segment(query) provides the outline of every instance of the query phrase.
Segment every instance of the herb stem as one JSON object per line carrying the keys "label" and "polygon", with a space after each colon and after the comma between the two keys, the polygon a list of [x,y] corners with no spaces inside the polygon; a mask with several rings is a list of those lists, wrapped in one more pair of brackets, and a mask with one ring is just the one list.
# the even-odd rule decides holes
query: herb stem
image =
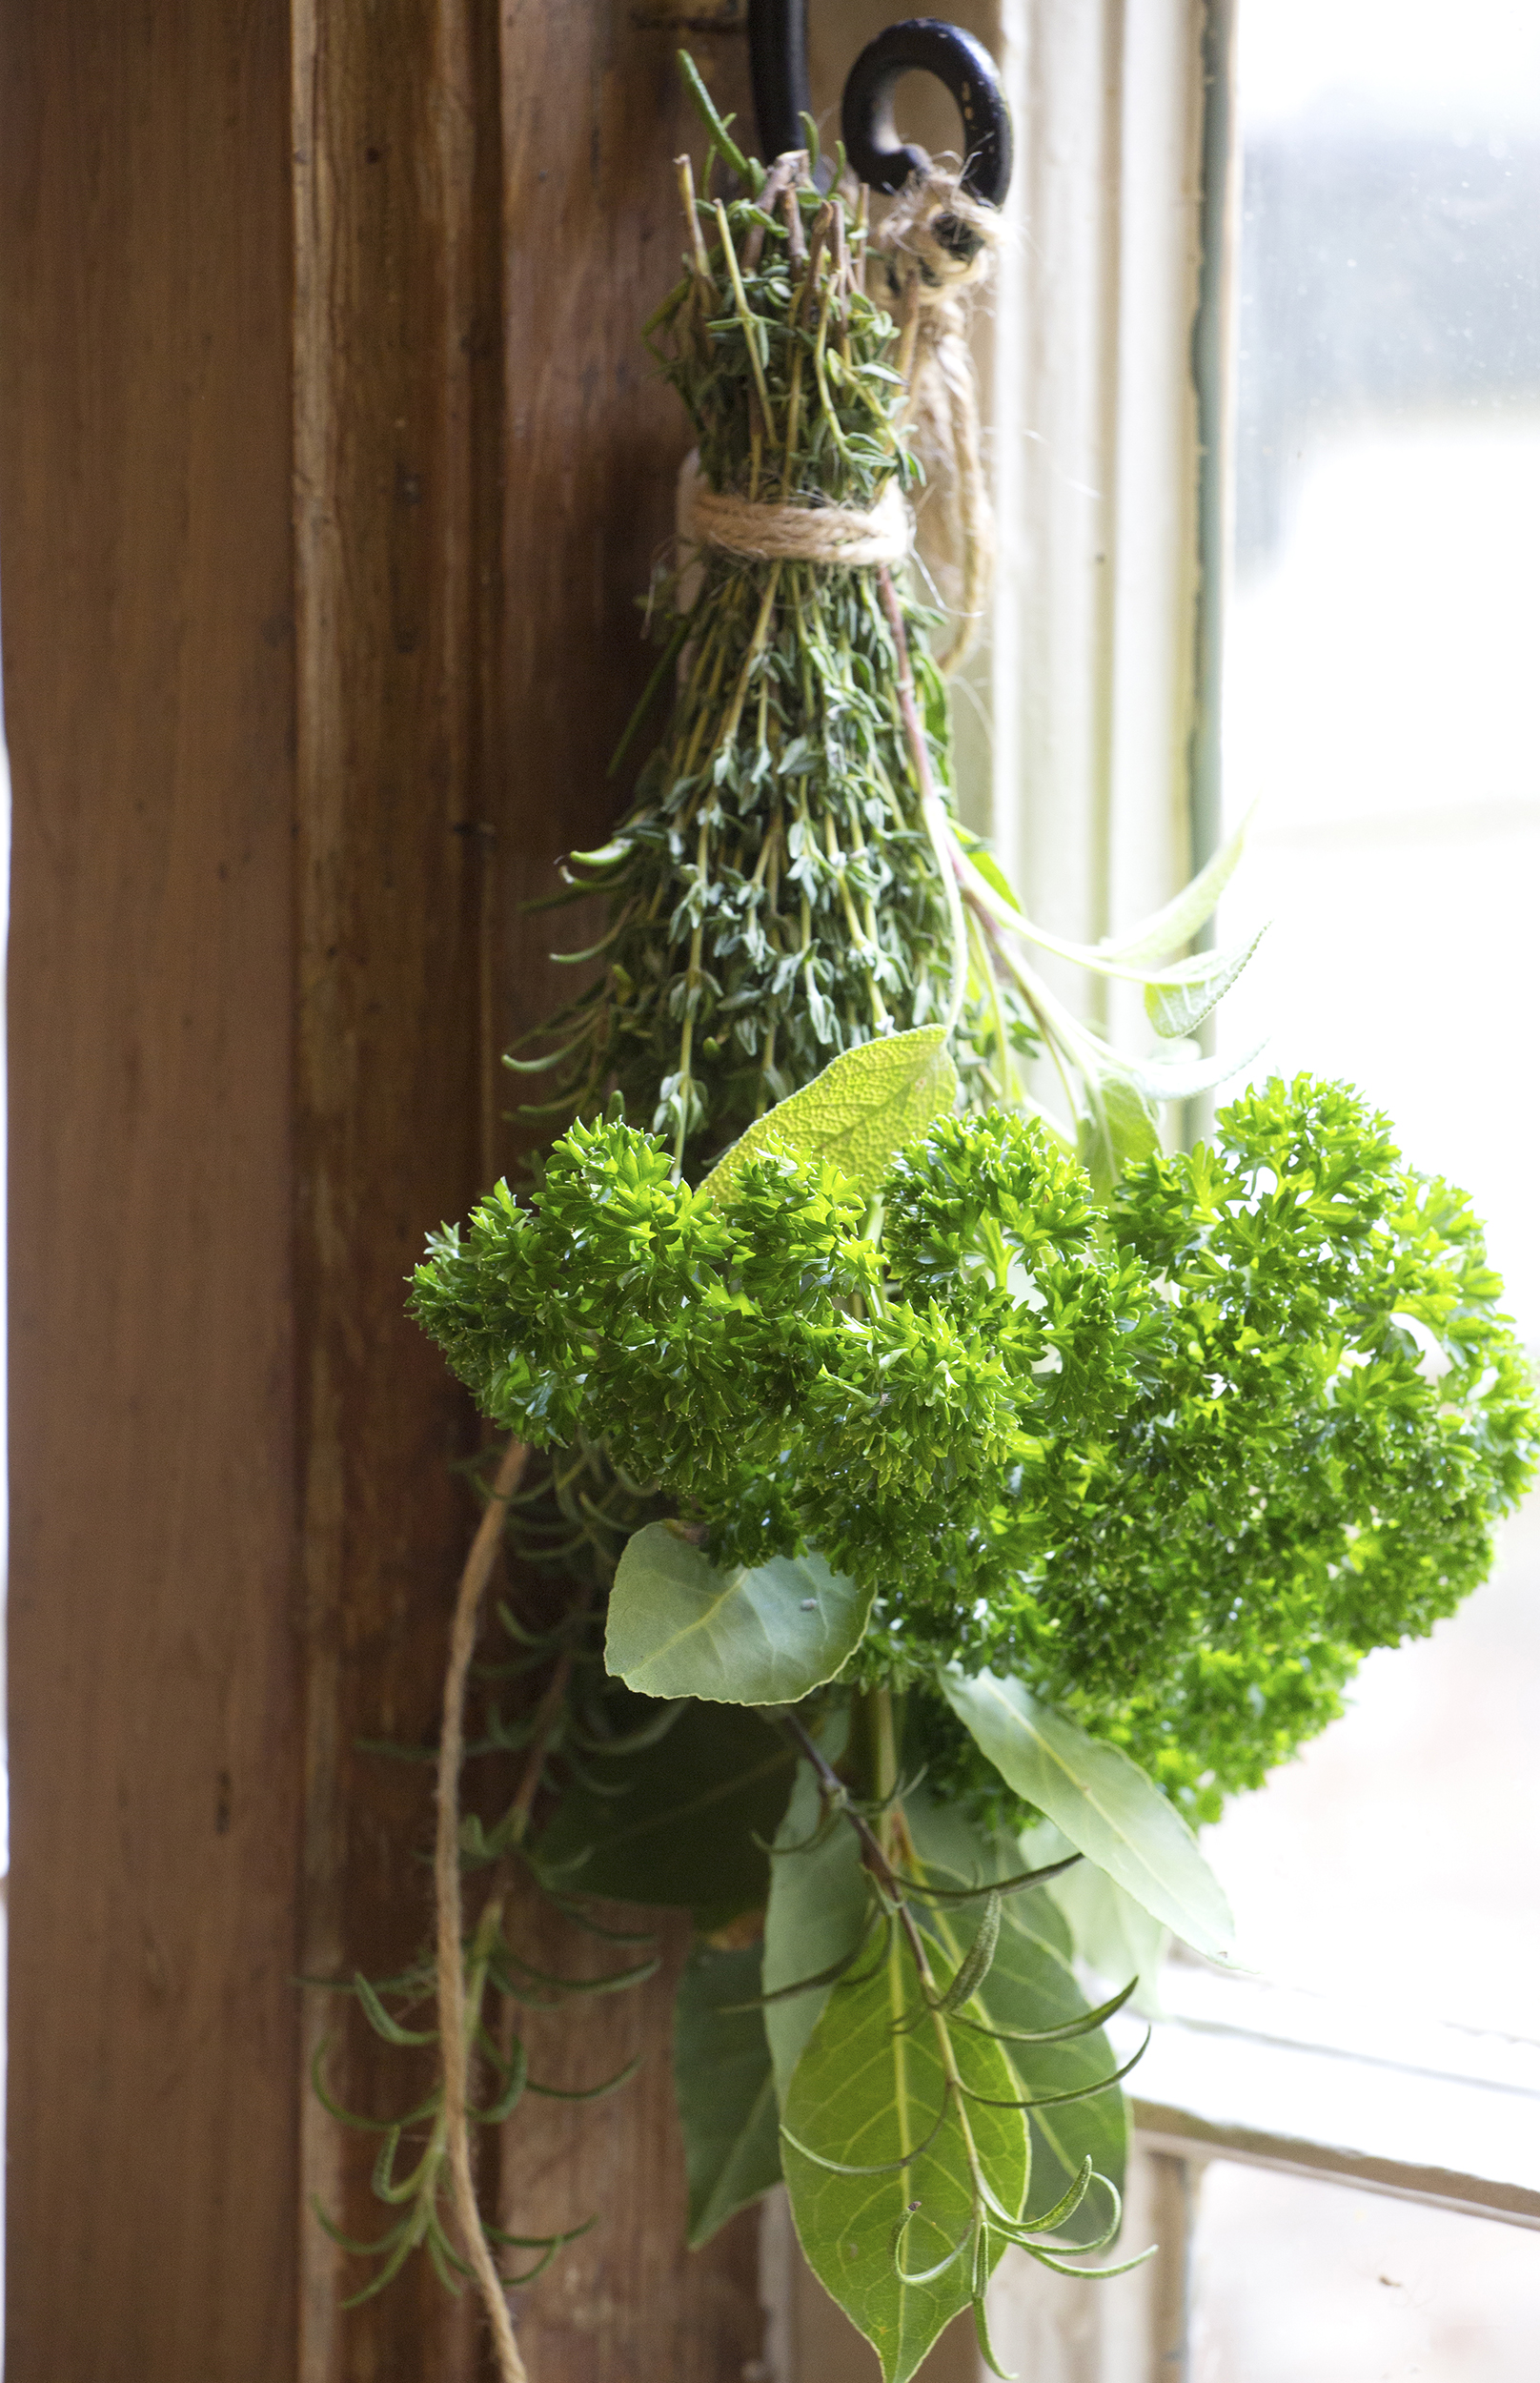
{"label": "herb stem", "polygon": [[952,864],[949,825],[934,782],[927,743],[919,714],[902,615],[888,568],[881,565],[875,573],[880,598],[896,648],[897,667],[895,697],[908,747],[923,822],[942,880],[951,931],[951,976],[944,1024],[948,1032],[954,1031],[961,1018],[966,992],[967,960],[966,929],[960,889]]}

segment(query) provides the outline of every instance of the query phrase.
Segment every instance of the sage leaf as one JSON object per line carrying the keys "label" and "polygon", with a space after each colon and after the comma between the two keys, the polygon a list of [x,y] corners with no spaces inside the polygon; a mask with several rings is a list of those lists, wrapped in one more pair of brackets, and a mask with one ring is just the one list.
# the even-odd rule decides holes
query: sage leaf
{"label": "sage leaf", "polygon": [[1235,983],[1254,954],[1266,929],[1264,926],[1246,944],[1222,951],[1206,951],[1175,964],[1146,987],[1145,997],[1146,1012],[1159,1034],[1168,1039],[1191,1035]]}
{"label": "sage leaf", "polygon": [[[841,1818],[819,1840],[821,1806],[817,1778],[809,1763],[800,1763],[771,1860],[762,1962],[762,1991],[769,1994],[822,1972],[853,1952],[860,1944],[870,1914],[871,1896],[855,1832]],[[765,2006],[764,2026],[780,2093],[784,2101],[797,2064],[833,1990],[831,1984]]]}
{"label": "sage leaf", "polygon": [[821,1557],[776,1558],[761,1565],[720,1570],[674,1525],[663,1521],[649,1523],[628,1540],[620,1558],[610,1599],[605,1645],[606,1667],[639,1694],[753,1705],[794,1702],[837,1674],[862,1637],[874,1592],[832,1572]]}
{"label": "sage leaf", "polygon": [[1141,1077],[1125,1068],[1105,1066],[1086,1084],[1089,1110],[1081,1116],[1078,1127],[1078,1154],[1099,1194],[1106,1197],[1125,1168],[1150,1155],[1160,1145],[1159,1128]]}
{"label": "sage leaf", "polygon": [[[1045,1887],[1005,1898],[1000,1939],[971,2016],[1010,2036],[1039,2033],[1075,2024],[1088,2007],[1072,1967],[1072,1942],[1057,1894],[1060,1886],[1089,1868],[1084,1861]],[[1120,2086],[1081,2100],[1049,2104],[1029,2112],[1033,2208],[1049,2209],[1068,2191],[1088,2156],[1096,2171],[1122,2191],[1129,2133],[1126,2099]],[[974,1831],[955,1811],[938,1806],[922,1793],[905,1800],[905,1814],[925,1875],[938,1884],[985,1878],[1022,1865],[1013,1842]],[[1113,2072],[1118,2061],[1103,2028],[1054,2045],[1002,2044],[1023,2094],[1043,2097],[1083,2089]],[[1095,2188],[1059,2231],[1067,2243],[1093,2242],[1107,2224],[1107,2195]],[[920,1913],[922,1925],[955,1962],[966,1934],[950,1913],[940,1910]],[[1034,1831],[1022,1846],[1031,1864],[1039,1859]],[[1041,1856],[1044,1862],[1059,1858],[1057,1843]]]}
{"label": "sage leaf", "polygon": [[559,1878],[563,1892],[655,1905],[690,1905],[715,1925],[764,1903],[769,1864],[763,1847],[779,1826],[794,1777],[795,1756],[778,1733],[754,1712],[723,1705],[689,1704],[658,1742],[623,1759],[583,1758],[597,1787],[570,1785],[538,1846],[540,1865]]}
{"label": "sage leaf", "polygon": [[[941,2330],[972,2297],[975,2200],[968,2161],[968,2136],[989,2190],[1014,2216],[1023,2206],[1029,2174],[1029,2135],[1023,2113],[948,2095],[935,2022],[900,2033],[893,2025],[918,1998],[919,1984],[900,1932],[894,1929],[886,1960],[860,1985],[835,1986],[794,2073],[784,2108],[782,2157],[798,2235],[814,2272],[878,2352],[885,2383],[907,2383]],[[1004,2102],[1020,2092],[1008,2061],[997,2044],[952,2022],[948,2032],[960,2078],[970,2090]],[[933,1955],[938,1986],[949,1984],[950,1968],[939,1947]],[[961,2253],[925,2281],[905,2281],[938,2267],[955,2250]],[[826,2163],[881,2173],[842,2174]]]}
{"label": "sage leaf", "polygon": [[1234,1930],[1227,1900],[1185,1823],[1145,1772],[1115,1745],[1093,1738],[1036,1698],[1018,1680],[983,1673],[971,1680],[949,1668],[939,1675],[944,1695],[982,1750],[1017,1794],[1042,1811],[1081,1850],[1147,1910],[1202,1953],[1224,1958]]}
{"label": "sage leaf", "polygon": [[1251,1066],[1265,1049],[1270,1037],[1266,1034],[1249,1046],[1238,1050],[1189,1060],[1153,1056],[1145,1061],[1127,1063],[1128,1079],[1151,1101],[1192,1098]]}
{"label": "sage leaf", "polygon": [[1253,805],[1240,825],[1196,877],[1159,911],[1145,918],[1124,935],[1099,947],[1107,957],[1128,962],[1160,961],[1182,949],[1212,915],[1242,857],[1246,841],[1258,805]]}
{"label": "sage leaf", "polygon": [[761,1946],[757,1945],[722,1952],[698,1946],[681,1974],[676,2002],[674,2038],[676,2096],[684,2146],[688,2190],[688,2242],[693,2250],[707,2241],[726,2220],[780,2180],[780,2108],[762,2017],[751,2005],[761,1990]]}
{"label": "sage leaf", "polygon": [[811,1082],[769,1110],[724,1153],[700,1186],[700,1196],[716,1203],[731,1197],[737,1176],[752,1158],[781,1154],[804,1160],[825,1157],[869,1193],[875,1193],[896,1151],[921,1136],[935,1118],[953,1110],[959,1082],[946,1048],[946,1029],[931,1026],[864,1042],[839,1055]]}

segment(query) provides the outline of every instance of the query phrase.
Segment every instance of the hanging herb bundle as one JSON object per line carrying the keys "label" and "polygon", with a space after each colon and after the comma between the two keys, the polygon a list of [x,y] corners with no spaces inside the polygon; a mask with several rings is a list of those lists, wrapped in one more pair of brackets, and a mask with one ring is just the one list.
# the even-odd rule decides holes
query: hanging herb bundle
{"label": "hanging herb bundle", "polygon": [[[376,2290],[417,2245],[485,2293],[505,2379],[521,2367],[495,2260],[511,2242],[477,2215],[466,2133],[539,2088],[482,2015],[486,1996],[546,2001],[569,1986],[522,1962],[502,1916],[516,1864],[602,1938],[595,1898],[690,1906],[700,1933],[679,1992],[676,2061],[696,2242],[784,2175],[806,2257],[902,2383],[952,2314],[972,2303],[987,2358],[983,2291],[1007,2243],[1049,2264],[1116,2237],[1125,2120],[1105,2027],[1138,1981],[1091,2008],[1072,1964],[1099,1959],[1096,1913],[1221,1953],[1229,1919],[1191,1830],[1330,1720],[1363,1654],[1430,1628],[1486,1572],[1493,1524],[1528,1481],[1540,1426],[1468,1203],[1401,1165],[1384,1122],[1341,1086],[1276,1083],[1224,1110],[1212,1148],[1163,1152],[1155,1111],[1225,1072],[1190,1040],[1248,953],[1182,955],[1219,900],[1239,845],[1118,946],[1079,948],[1043,932],[950,811],[947,698],[900,572],[922,361],[980,248],[978,211],[939,176],[907,193],[874,237],[863,193],[818,191],[805,154],[762,169],[740,154],[696,83],[726,198],[681,170],[686,271],[648,329],[699,440],[680,573],[654,596],[663,656],[630,739],[668,690],[672,715],[614,840],[571,863],[571,894],[607,899],[592,980],[538,1055],[561,1130],[525,1194],[500,1184],[469,1223],[434,1237],[413,1308],[509,1443],[460,1597],[440,1748],[437,1965],[358,1992],[381,2033],[425,2044],[410,2005],[436,1999],[442,2084],[387,2136],[376,2184],[405,2213],[377,2246]],[[528,1709],[462,1745],[462,1707],[480,1597],[502,1530],[557,1590],[546,1635],[503,1607]],[[1057,1003],[1033,964],[1041,947],[1143,987],[1163,1056],[1119,1054]],[[479,1747],[521,1758],[512,1804],[457,1818],[460,1757]],[[1058,1070],[1071,1134],[1029,1097],[1028,1063]],[[461,1869],[490,1880],[467,1940]],[[492,2072],[483,2107],[468,2108],[473,2047]],[[620,1951],[603,1986],[646,1975],[649,1960]],[[418,2164],[397,2183],[398,2147],[416,2128]]]}

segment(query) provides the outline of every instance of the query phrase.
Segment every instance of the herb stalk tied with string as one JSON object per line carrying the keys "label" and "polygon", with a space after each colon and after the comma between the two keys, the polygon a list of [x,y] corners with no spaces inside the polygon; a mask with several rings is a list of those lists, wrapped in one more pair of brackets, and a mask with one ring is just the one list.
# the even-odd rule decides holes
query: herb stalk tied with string
{"label": "herb stalk tied with string", "polygon": [[624,757],[664,687],[673,687],[672,714],[619,829],[600,850],[571,857],[569,899],[604,895],[610,916],[602,938],[571,958],[603,969],[547,1034],[554,1048],[512,1064],[553,1076],[547,1114],[580,1113],[617,1086],[633,1114],[668,1137],[681,1168],[697,1161],[846,1049],[965,1011],[959,1064],[986,1092],[1009,1090],[1012,1054],[1035,1038],[1013,983],[966,985],[960,891],[947,857],[950,753],[946,690],[923,645],[926,615],[897,590],[890,566],[908,543],[899,494],[915,480],[902,367],[920,315],[894,299],[892,252],[873,242],[864,199],[817,190],[808,156],[784,157],[764,175],[714,122],[711,138],[742,194],[701,201],[688,159],[679,168],[689,243],[685,273],[647,326],[650,342],[694,427],[699,537],[687,525],[680,562],[653,593],[663,653],[621,753]]}

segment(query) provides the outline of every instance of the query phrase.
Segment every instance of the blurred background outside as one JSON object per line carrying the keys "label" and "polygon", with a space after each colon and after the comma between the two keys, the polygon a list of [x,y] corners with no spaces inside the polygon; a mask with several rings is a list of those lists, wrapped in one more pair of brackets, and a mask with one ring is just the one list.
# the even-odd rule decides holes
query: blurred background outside
{"label": "blurred background outside", "polygon": [[[1540,1346],[1540,14],[1530,0],[1238,0],[1242,191],[1234,580],[1226,626],[1225,777],[1230,824],[1261,798],[1249,862],[1220,923],[1226,944],[1265,916],[1277,922],[1250,974],[1224,1005],[1222,1035],[1239,1046],[1274,1029],[1253,1071],[1347,1076],[1392,1117],[1408,1159],[1471,1191],[1525,1339]],[[1498,1577],[1428,1641],[1368,1660],[1348,1717],[1206,1837],[1236,1908],[1243,1960],[1277,1981],[1531,2039],[1540,2028],[1540,1499],[1508,1528]],[[1540,2369],[1540,2233],[1220,2164],[1204,2184],[1197,2236],[1193,2383],[1530,2382]]]}

